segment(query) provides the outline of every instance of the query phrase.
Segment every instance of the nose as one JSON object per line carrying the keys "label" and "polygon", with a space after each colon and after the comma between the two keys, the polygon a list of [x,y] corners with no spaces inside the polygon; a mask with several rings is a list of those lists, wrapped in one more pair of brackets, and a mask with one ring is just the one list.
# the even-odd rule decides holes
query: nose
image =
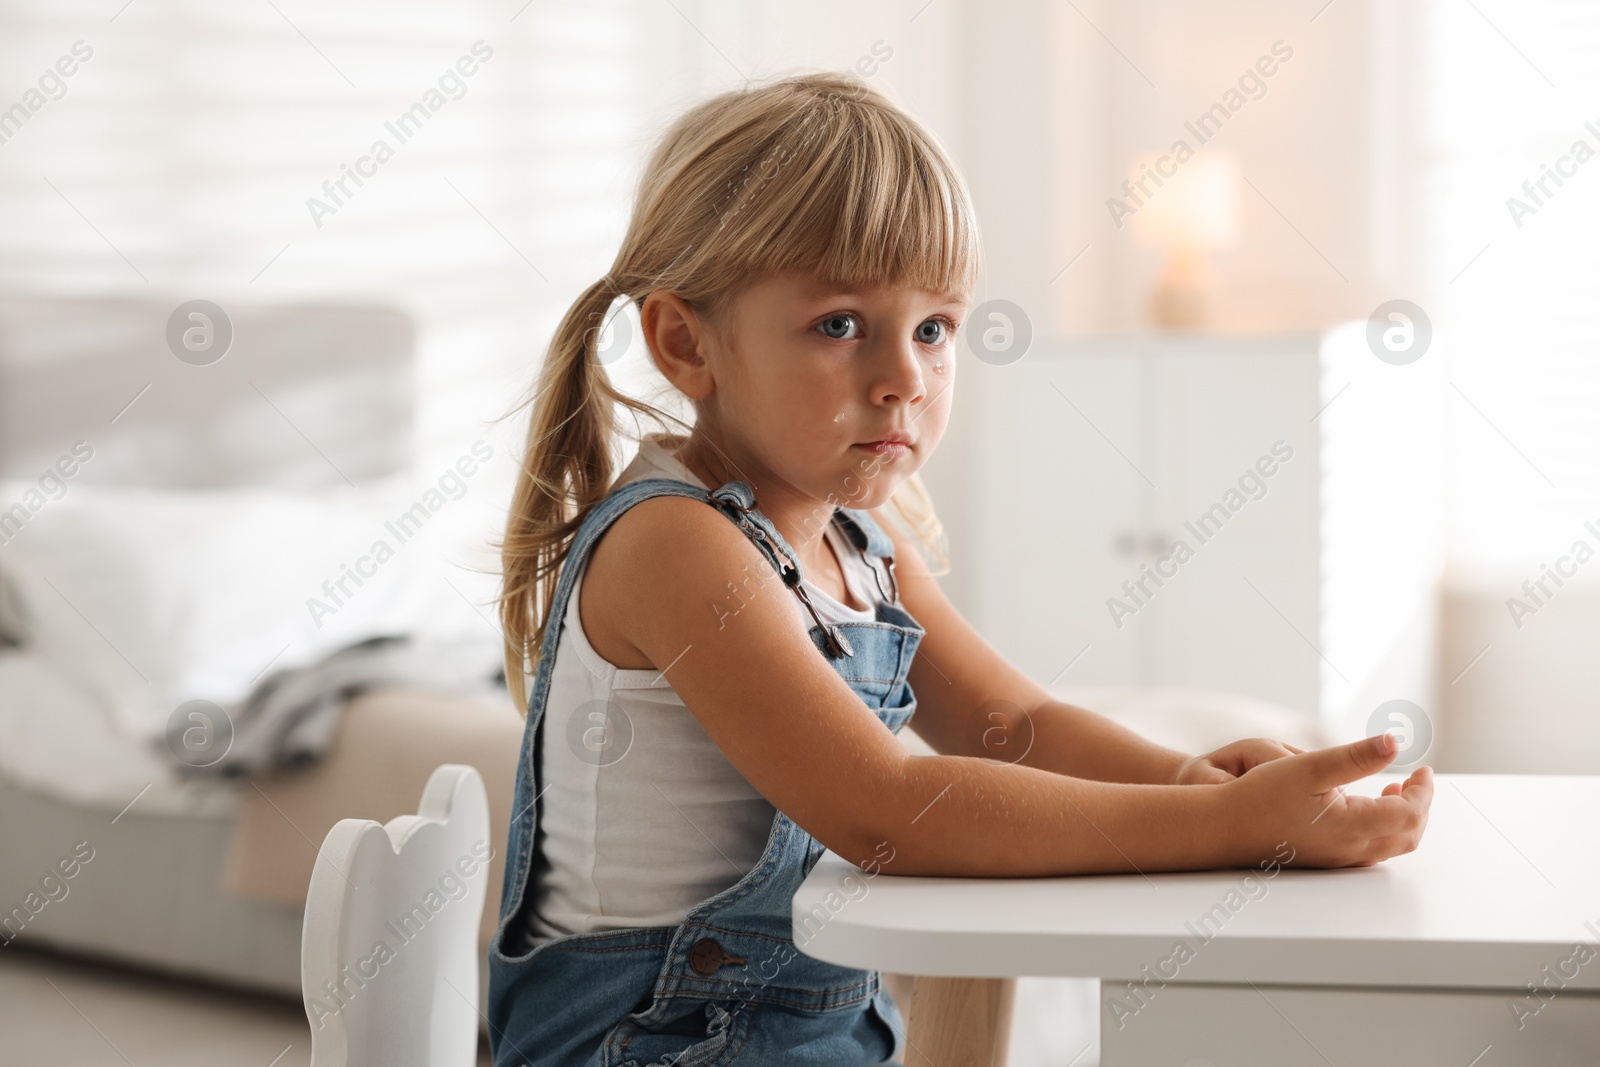
{"label": "nose", "polygon": [[881,404],[901,401],[908,405],[915,405],[925,399],[926,389],[920,358],[913,342],[901,341],[887,346],[886,369],[872,387],[874,401]]}

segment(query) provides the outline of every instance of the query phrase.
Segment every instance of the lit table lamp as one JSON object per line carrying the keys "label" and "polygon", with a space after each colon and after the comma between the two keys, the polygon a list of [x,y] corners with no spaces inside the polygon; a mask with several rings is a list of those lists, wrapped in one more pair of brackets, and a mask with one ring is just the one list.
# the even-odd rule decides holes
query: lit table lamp
{"label": "lit table lamp", "polygon": [[1148,193],[1130,217],[1135,237],[1141,244],[1159,249],[1164,255],[1161,273],[1152,292],[1150,310],[1154,324],[1168,329],[1190,329],[1204,324],[1213,280],[1209,254],[1235,246],[1238,236],[1238,165],[1232,156],[1209,148],[1179,164],[1173,156],[1147,157],[1135,163],[1130,182]]}

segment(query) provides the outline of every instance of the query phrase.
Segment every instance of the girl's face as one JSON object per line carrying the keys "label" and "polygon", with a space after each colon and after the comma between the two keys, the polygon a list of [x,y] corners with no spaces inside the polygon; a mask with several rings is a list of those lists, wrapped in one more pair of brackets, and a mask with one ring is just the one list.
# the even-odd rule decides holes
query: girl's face
{"label": "girl's face", "polygon": [[946,430],[956,372],[956,330],[971,304],[964,294],[880,288],[843,291],[803,275],[787,274],[762,279],[740,293],[731,304],[726,334],[712,339],[711,370],[716,383],[712,402],[721,436],[777,478],[809,497],[869,510],[886,502],[897,487],[926,462]]}

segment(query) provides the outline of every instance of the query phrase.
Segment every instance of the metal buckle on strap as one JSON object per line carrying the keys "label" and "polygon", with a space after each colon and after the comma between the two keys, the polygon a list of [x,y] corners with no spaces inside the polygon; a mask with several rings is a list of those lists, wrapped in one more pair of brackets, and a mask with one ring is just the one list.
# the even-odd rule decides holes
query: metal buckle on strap
{"label": "metal buckle on strap", "polygon": [[[777,568],[782,576],[789,570],[795,570],[794,564],[789,561],[774,540],[768,536],[763,527],[758,523],[741,517],[738,522],[741,529],[754,540],[766,542],[778,557]],[[718,497],[717,500],[727,503],[741,513],[749,514],[758,510],[754,504],[747,507],[734,500],[727,500]]]}
{"label": "metal buckle on strap", "polygon": [[[853,657],[854,651],[844,633],[835,626],[824,622],[821,618],[809,596],[800,584],[799,571],[795,569],[784,575],[785,583],[794,591],[810,613],[817,624],[822,630],[828,643],[829,653],[832,658]],[[794,580],[790,581],[789,574],[794,574]]]}
{"label": "metal buckle on strap", "polygon": [[751,489],[752,503],[748,506],[738,502],[735,498],[738,494],[724,495],[718,495],[726,485],[735,483],[730,482],[713,490],[708,491],[707,502],[714,504],[720,502],[727,503],[739,511],[748,513],[757,509],[757,503],[754,498],[754,493]]}
{"label": "metal buckle on strap", "polygon": [[[897,579],[894,572],[894,556],[886,556],[881,558],[890,580],[891,592],[888,597],[890,603],[899,604],[899,599]],[[877,568],[873,568],[875,581],[877,581]],[[879,589],[881,594],[883,588],[879,582]]]}
{"label": "metal buckle on strap", "polygon": [[[823,621],[811,599],[800,583],[801,577],[798,565],[790,560],[774,539],[769,537],[759,523],[741,518],[739,523],[749,536],[768,544],[777,558],[776,565],[784,584],[795,592],[825,636],[830,656],[835,659],[847,656],[854,657],[854,651],[847,637],[838,628]],[[748,507],[731,498],[707,496],[710,504],[726,503],[738,511],[747,514],[757,510],[754,502]]]}
{"label": "metal buckle on strap", "polygon": [[889,579],[889,590],[884,588],[883,578],[873,556],[868,553],[871,537],[855,518],[842,508],[836,508],[834,522],[844,530],[872,574],[879,593],[890,604],[899,604],[898,583],[894,571],[894,558],[892,554],[875,557],[877,561],[881,561]]}
{"label": "metal buckle on strap", "polygon": [[894,571],[894,557],[890,555],[877,557],[877,561],[882,563],[882,569],[887,572],[890,588],[885,590],[880,570],[873,557],[869,555],[865,544],[857,542],[857,548],[863,561],[872,574],[879,593],[888,603],[899,604],[898,586]]}

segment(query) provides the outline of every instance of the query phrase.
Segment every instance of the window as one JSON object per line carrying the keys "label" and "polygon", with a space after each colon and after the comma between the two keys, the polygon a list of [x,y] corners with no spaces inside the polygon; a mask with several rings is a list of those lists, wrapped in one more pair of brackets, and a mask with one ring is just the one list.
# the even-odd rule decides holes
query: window
{"label": "window", "polygon": [[1449,550],[1454,561],[1535,572],[1581,538],[1600,545],[1583,524],[1600,513],[1600,319],[1596,298],[1600,288],[1600,106],[1600,69],[1592,60],[1600,35],[1600,6],[1575,0],[1554,0],[1528,5],[1440,2],[1430,4],[1420,45],[1423,128],[1429,166],[1423,202],[1430,276],[1435,280],[1437,343],[1448,362],[1451,453]]}

